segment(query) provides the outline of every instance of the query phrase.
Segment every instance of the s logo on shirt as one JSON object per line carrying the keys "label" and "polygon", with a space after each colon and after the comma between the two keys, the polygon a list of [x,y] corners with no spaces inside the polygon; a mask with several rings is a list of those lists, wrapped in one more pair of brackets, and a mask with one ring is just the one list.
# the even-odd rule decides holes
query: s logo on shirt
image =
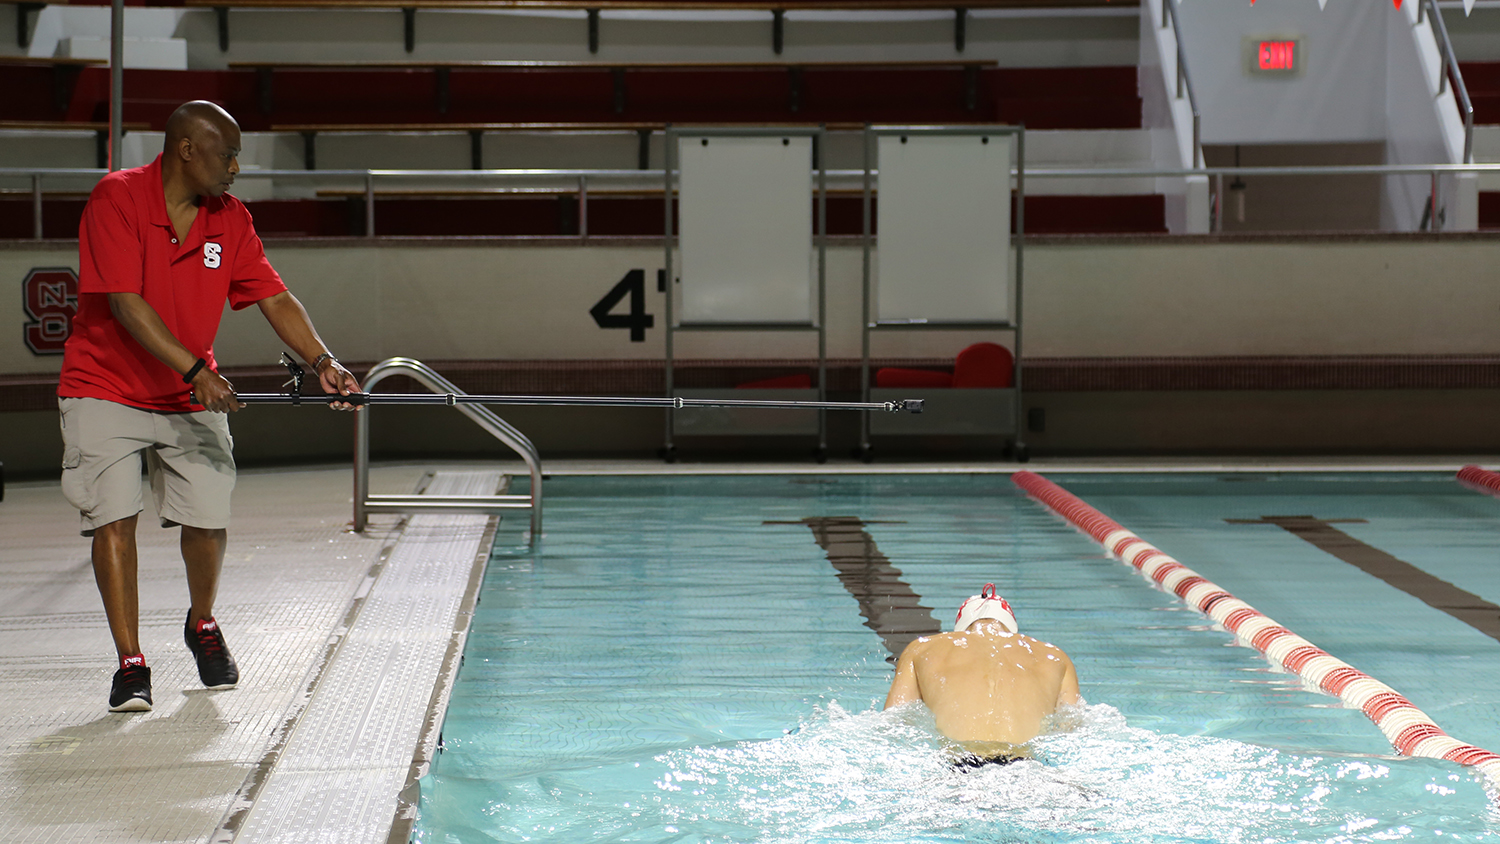
{"label": "s logo on shirt", "polygon": [[214,242],[206,242],[204,245],[203,255],[205,268],[216,269],[220,267],[222,246]]}

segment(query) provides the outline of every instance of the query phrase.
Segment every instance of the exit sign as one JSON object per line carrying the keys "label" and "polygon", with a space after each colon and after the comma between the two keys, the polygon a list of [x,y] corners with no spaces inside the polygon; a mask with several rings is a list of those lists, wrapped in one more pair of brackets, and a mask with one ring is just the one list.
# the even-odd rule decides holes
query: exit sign
{"label": "exit sign", "polygon": [[1258,46],[1257,57],[1257,69],[1261,71],[1293,71],[1296,66],[1297,41],[1261,41]]}
{"label": "exit sign", "polygon": [[1247,39],[1248,69],[1252,74],[1279,75],[1292,75],[1300,73],[1304,59],[1300,40],[1295,38],[1255,38]]}

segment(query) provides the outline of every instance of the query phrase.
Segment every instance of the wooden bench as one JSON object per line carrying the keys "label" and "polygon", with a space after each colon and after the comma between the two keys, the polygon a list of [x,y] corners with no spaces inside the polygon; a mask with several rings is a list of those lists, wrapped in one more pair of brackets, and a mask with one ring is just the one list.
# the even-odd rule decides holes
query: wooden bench
{"label": "wooden bench", "polygon": [[575,123],[420,123],[416,124],[275,124],[270,128],[276,132],[296,132],[303,137],[305,167],[309,170],[316,169],[316,139],[319,134],[330,133],[346,134],[464,132],[470,136],[471,169],[483,170],[482,138],[486,132],[605,132],[613,131],[634,133],[638,139],[638,167],[647,170],[649,163],[649,144],[651,133],[665,128],[662,123],[609,123],[597,124]]}
{"label": "wooden bench", "polygon": [[[51,78],[54,104],[57,111],[66,111],[74,84],[84,67],[107,65],[107,61],[97,59],[12,56],[0,56],[0,68],[46,68]],[[22,4],[17,7],[21,18],[18,22],[18,32],[26,41],[19,46],[26,47],[29,43],[28,29],[25,25],[25,17],[30,6],[40,8],[40,4]]]}
{"label": "wooden bench", "polygon": [[[547,187],[515,187],[511,188],[444,188],[376,189],[373,194],[378,198],[435,199],[484,199],[514,197],[529,198],[545,197],[550,198],[577,197],[578,191],[570,189]],[[588,189],[589,196],[606,196],[616,198],[659,198],[665,193],[663,188]],[[316,190],[318,198],[363,198],[368,194],[362,189],[331,188]]]}
{"label": "wooden bench", "polygon": [[[272,132],[294,132],[303,136],[305,165],[308,170],[316,169],[316,139],[319,134],[426,133],[468,133],[471,140],[471,170],[483,170],[482,139],[486,132],[527,132],[568,133],[633,132],[638,138],[637,169],[649,169],[650,138],[653,132],[664,131],[666,123],[646,123],[429,123],[425,124],[276,124],[271,127]],[[854,123],[818,124],[830,131],[860,131],[866,124]],[[736,123],[725,126],[748,127],[760,124]],[[798,124],[776,123],[778,127]]]}
{"label": "wooden bench", "polygon": [[[231,70],[253,70],[256,74],[260,110],[268,115],[275,110],[274,75],[277,71],[432,71],[434,106],[438,114],[448,114],[451,98],[450,80],[453,70],[502,73],[528,73],[545,72],[609,74],[613,93],[613,113],[624,113],[628,99],[628,75],[634,72],[693,72],[716,71],[745,72],[765,71],[784,72],[787,77],[787,108],[795,114],[802,107],[805,73],[824,71],[893,70],[905,71],[962,70],[965,76],[963,99],[966,110],[977,108],[980,71],[998,66],[997,62],[982,60],[847,62],[751,62],[729,63],[673,62],[600,63],[596,62],[514,62],[492,61],[448,62],[232,62]],[[471,157],[473,169],[482,169],[481,139],[484,132],[523,131],[594,131],[615,129],[636,132],[639,138],[639,166],[645,170],[650,132],[662,129],[664,123],[485,123],[459,122],[450,123],[380,124],[276,124],[272,131],[297,131],[304,137],[304,156],[307,169],[315,169],[316,134],[327,132],[414,132],[465,131],[471,135]]]}
{"label": "wooden bench", "polygon": [[[96,144],[96,165],[100,170],[108,167],[109,142],[110,124],[106,122],[31,121],[0,121],[0,131],[73,131],[94,133]],[[149,124],[136,122],[122,124],[123,131],[149,131]]]}
{"label": "wooden bench", "polygon": [[17,56],[0,56],[0,65],[37,65],[55,67],[102,65],[107,65],[108,61],[104,59]]}
{"label": "wooden bench", "polygon": [[981,70],[999,66],[994,60],[952,60],[947,61],[835,62],[740,62],[736,63],[660,62],[605,63],[599,62],[513,62],[497,61],[439,62],[230,62],[229,68],[239,70],[254,70],[257,74],[262,110],[269,114],[274,104],[272,89],[273,73],[278,70],[348,71],[405,70],[429,70],[434,73],[436,105],[440,114],[447,112],[450,98],[450,80],[453,70],[524,73],[549,72],[607,73],[611,75],[614,92],[614,112],[624,112],[627,92],[626,77],[630,71],[682,72],[723,71],[784,71],[788,76],[790,110],[798,111],[802,94],[803,74],[808,71],[849,70],[897,70],[914,71],[960,69],[966,74],[965,104],[972,110],[977,92],[978,75]]}
{"label": "wooden bench", "polygon": [[560,69],[590,70],[615,69],[672,70],[737,69],[752,70],[800,68],[827,69],[924,69],[966,67],[970,66],[991,67],[998,66],[995,60],[914,60],[909,61],[741,62],[594,62],[550,61],[416,61],[298,62],[277,61],[265,62],[230,62],[230,68],[313,69],[399,69],[460,68],[511,70],[537,70]]}
{"label": "wooden bench", "polygon": [[415,50],[415,16],[418,9],[549,9],[586,11],[589,53],[598,53],[600,16],[602,11],[629,10],[761,10],[770,14],[772,49],[779,56],[784,47],[785,12],[804,10],[953,10],[955,49],[961,52],[965,47],[967,14],[970,9],[985,8],[1019,9],[1139,7],[1139,0],[228,0],[184,0],[186,6],[211,8],[216,12],[220,49],[227,53],[230,37],[228,14],[230,9],[401,9],[404,21],[405,51]]}
{"label": "wooden bench", "polygon": [[[998,67],[995,61],[975,60],[944,61],[844,62],[749,62],[741,63],[651,62],[619,63],[569,62],[231,62],[230,69],[255,71],[260,112],[271,115],[276,107],[274,81],[276,72],[332,72],[424,71],[433,74],[433,107],[438,114],[449,114],[453,71],[502,74],[569,73],[609,75],[614,115],[626,111],[629,89],[628,80],[632,74],[754,72],[772,72],[786,74],[786,108],[794,115],[802,109],[806,75],[832,71],[962,71],[963,75],[962,105],[967,112],[978,108],[980,72]],[[363,128],[378,124],[361,124],[350,131],[470,131],[476,138],[485,131],[628,129],[640,133],[643,152],[650,131],[660,129],[663,123],[482,123],[462,122],[458,123],[382,124],[383,129]],[[305,133],[338,130],[348,124],[297,125],[286,129]]]}
{"label": "wooden bench", "polygon": [[[106,122],[52,121],[10,121],[0,120],[0,130],[29,131],[108,131],[111,125]],[[123,123],[122,128],[127,131],[148,131],[151,125],[141,122]]]}
{"label": "wooden bench", "polygon": [[[474,9],[648,10],[815,10],[950,9],[955,7],[955,0],[184,0],[184,6],[196,7],[296,9],[309,8],[378,9],[383,8]],[[962,6],[972,9],[1058,9],[1139,7],[1141,0],[967,0]]]}
{"label": "wooden bench", "polygon": [[[999,122],[1022,123],[1032,128],[1139,128],[1141,115],[1135,67],[1000,68],[995,62],[955,60],[932,62],[813,62],[693,63],[501,62],[247,63],[224,69],[159,72],[126,89],[126,113],[161,130],[174,100],[189,91],[215,91],[246,132],[270,131],[273,126],[444,126],[434,129],[504,131],[502,124],[556,129],[636,125],[638,131],[667,122],[696,125],[825,124],[852,122],[947,124]],[[0,110],[0,118],[98,120],[107,108],[107,68],[82,67],[74,85],[58,85],[59,102],[52,102],[47,66],[0,68],[6,86],[17,93]]]}

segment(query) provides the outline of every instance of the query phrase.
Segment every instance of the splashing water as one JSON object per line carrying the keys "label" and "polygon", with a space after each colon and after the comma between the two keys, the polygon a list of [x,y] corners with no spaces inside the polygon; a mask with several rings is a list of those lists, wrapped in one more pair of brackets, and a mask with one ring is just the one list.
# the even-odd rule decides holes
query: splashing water
{"label": "splashing water", "polygon": [[1038,760],[958,772],[951,768],[924,706],[851,714],[832,702],[782,738],[676,750],[640,761],[544,775],[504,784],[497,800],[492,783],[486,815],[498,825],[452,841],[783,842],[787,844],[945,842],[1349,842],[1411,840],[1500,841],[1500,816],[1491,807],[1476,776],[1430,760],[1303,756],[1227,739],[1163,734],[1132,727],[1108,704],[1081,707],[1076,729],[1037,740]]}

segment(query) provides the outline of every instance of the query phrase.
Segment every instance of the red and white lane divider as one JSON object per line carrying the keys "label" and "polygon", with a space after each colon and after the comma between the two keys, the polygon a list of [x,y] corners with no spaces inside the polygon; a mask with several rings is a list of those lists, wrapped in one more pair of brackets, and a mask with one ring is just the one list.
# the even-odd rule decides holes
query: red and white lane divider
{"label": "red and white lane divider", "polygon": [[1463,467],[1456,473],[1458,479],[1474,486],[1481,487],[1494,494],[1500,494],[1500,474],[1471,464]]}
{"label": "red and white lane divider", "polygon": [[1367,715],[1403,756],[1439,758],[1478,768],[1495,787],[1500,787],[1500,756],[1450,737],[1403,695],[1298,636],[1150,544],[1055,483],[1033,472],[1021,471],[1012,475],[1015,483],[1114,554],[1225,627],[1246,644],[1265,654],[1269,659]]}

